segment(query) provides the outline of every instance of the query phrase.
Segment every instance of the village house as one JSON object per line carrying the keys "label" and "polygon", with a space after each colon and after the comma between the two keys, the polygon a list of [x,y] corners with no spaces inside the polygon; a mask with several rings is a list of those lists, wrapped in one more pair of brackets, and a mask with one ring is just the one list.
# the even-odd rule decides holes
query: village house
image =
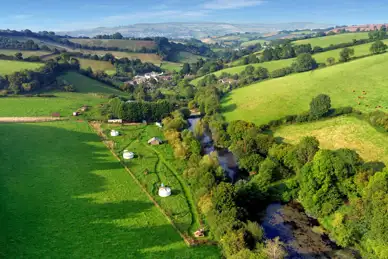
{"label": "village house", "polygon": [[151,145],[159,145],[163,143],[164,142],[160,139],[156,137],[151,138],[149,141],[148,139],[148,144]]}

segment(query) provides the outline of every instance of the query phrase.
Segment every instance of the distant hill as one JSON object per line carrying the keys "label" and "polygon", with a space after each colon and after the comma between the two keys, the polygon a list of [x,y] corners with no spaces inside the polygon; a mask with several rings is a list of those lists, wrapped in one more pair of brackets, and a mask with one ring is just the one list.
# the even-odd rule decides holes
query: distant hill
{"label": "distant hill", "polygon": [[102,27],[90,29],[56,32],[60,35],[67,35],[76,37],[81,36],[92,36],[106,34],[112,34],[119,31],[123,36],[130,37],[157,37],[180,38],[204,38],[210,36],[220,36],[231,33],[258,32],[265,33],[284,30],[307,29],[327,28],[334,26],[330,24],[323,24],[308,22],[298,22],[290,23],[268,24],[250,23],[242,24],[218,23],[207,22],[199,23],[146,23],[115,27]]}

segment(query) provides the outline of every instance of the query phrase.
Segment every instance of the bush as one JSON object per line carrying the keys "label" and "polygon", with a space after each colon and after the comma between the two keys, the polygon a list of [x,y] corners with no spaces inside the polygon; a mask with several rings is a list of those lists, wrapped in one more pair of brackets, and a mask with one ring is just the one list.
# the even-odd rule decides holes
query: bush
{"label": "bush", "polygon": [[306,122],[311,120],[310,114],[308,113],[303,113],[305,114],[301,114],[297,115],[295,120],[297,123],[301,123]]}
{"label": "bush", "polygon": [[293,63],[292,65],[292,69],[296,72],[303,72],[315,69],[319,66],[318,65],[315,59],[308,53],[303,53],[299,55]]}
{"label": "bush", "polygon": [[292,73],[293,71],[293,69],[289,67],[284,68],[278,69],[277,69],[271,72],[271,78],[276,78],[285,76]]}

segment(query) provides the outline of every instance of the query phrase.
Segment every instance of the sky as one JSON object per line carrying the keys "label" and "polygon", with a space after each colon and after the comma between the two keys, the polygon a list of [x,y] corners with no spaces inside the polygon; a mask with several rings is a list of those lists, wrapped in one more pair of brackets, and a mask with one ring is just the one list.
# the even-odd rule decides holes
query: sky
{"label": "sky", "polygon": [[296,22],[311,22],[341,25],[376,23],[388,23],[388,0],[263,0],[187,0],[183,1],[175,0],[32,0],[8,0],[1,4],[0,13],[0,29],[30,29],[34,31],[44,30],[67,31],[100,27],[109,27],[141,23],[178,22],[216,22],[239,23],[273,23]]}

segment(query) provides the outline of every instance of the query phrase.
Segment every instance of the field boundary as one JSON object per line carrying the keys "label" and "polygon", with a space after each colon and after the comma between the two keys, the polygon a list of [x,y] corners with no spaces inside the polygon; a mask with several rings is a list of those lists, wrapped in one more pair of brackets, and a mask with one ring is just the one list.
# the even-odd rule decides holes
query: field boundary
{"label": "field boundary", "polygon": [[136,177],[131,171],[122,161],[112,149],[106,141],[107,139],[104,133],[95,126],[99,123],[88,122],[89,127],[99,136],[104,144],[109,150],[112,154],[119,162],[133,179],[135,182],[142,190],[166,218],[176,231],[181,237],[183,239],[187,246],[192,246],[197,245],[197,241],[185,235],[178,229],[173,221],[163,209],[152,196],[140,182]]}

